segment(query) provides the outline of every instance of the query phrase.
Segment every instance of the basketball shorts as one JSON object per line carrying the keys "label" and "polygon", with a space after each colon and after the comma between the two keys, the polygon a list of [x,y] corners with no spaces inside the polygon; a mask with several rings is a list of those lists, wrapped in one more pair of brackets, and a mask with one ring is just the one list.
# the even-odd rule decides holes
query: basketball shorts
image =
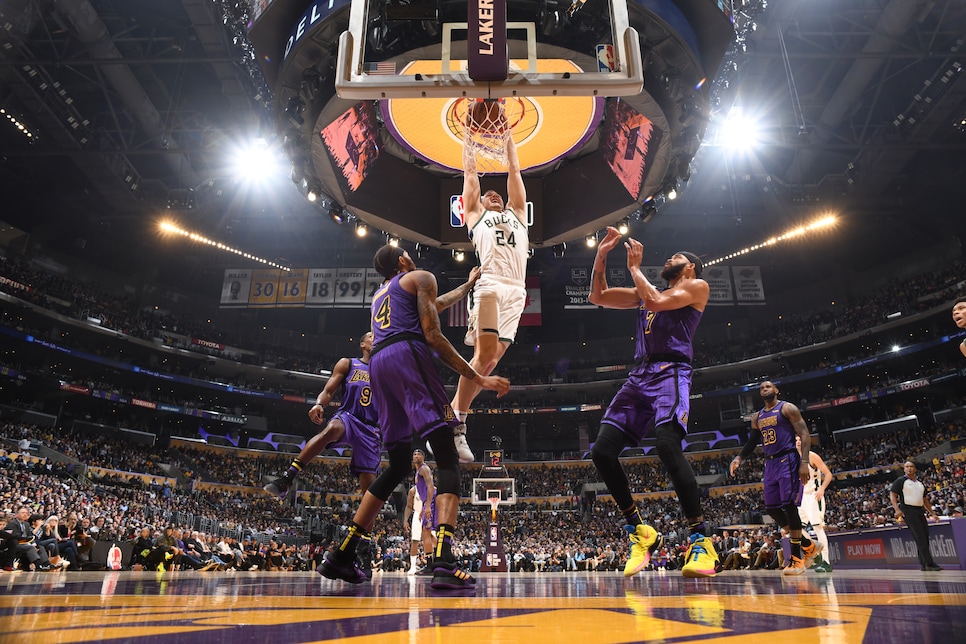
{"label": "basketball shorts", "polygon": [[404,340],[389,345],[373,354],[370,361],[370,378],[384,446],[388,451],[402,444],[409,445],[415,437],[424,440],[434,431],[442,427],[456,428],[458,422],[436,366],[432,349],[424,342],[416,340]]}
{"label": "basketball shorts", "polygon": [[799,515],[803,524],[809,524],[813,526],[825,527],[825,498],[820,502],[815,499],[814,490],[806,490],[803,495],[802,501],[799,507]]}
{"label": "basketball shorts", "polygon": [[802,502],[804,487],[799,477],[799,467],[802,459],[797,452],[793,451],[776,458],[766,460],[763,479],[765,508],[770,509],[784,508],[790,505],[799,506]]}
{"label": "basketball shorts", "polygon": [[[469,315],[471,329],[475,328],[475,334],[468,332],[464,342],[472,347],[475,342],[475,336],[484,333],[496,333],[502,342],[512,343],[515,338],[522,313],[526,307],[527,295],[525,284],[518,280],[482,275],[474,287],[474,303]],[[473,343],[469,342],[473,338]]]}
{"label": "basketball shorts", "polygon": [[652,433],[654,427],[669,422],[676,422],[686,433],[688,420],[690,400],[691,366],[685,363],[657,362],[648,364],[632,373],[613,399],[605,412],[601,422],[612,425],[623,431],[635,445]]}
{"label": "basketball shorts", "polygon": [[352,449],[352,456],[350,460],[350,471],[355,477],[362,473],[369,473],[378,474],[380,466],[381,436],[378,428],[367,424],[347,412],[337,412],[334,417],[341,421],[345,429],[344,439]]}

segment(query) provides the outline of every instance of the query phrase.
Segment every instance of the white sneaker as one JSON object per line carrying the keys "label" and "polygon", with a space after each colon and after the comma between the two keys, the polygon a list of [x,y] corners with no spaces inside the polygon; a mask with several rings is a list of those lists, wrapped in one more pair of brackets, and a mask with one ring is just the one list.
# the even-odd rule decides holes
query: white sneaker
{"label": "white sneaker", "polygon": [[468,445],[466,437],[466,423],[460,423],[454,430],[454,441],[457,451],[460,463],[465,464],[472,463],[475,459],[474,455]]}

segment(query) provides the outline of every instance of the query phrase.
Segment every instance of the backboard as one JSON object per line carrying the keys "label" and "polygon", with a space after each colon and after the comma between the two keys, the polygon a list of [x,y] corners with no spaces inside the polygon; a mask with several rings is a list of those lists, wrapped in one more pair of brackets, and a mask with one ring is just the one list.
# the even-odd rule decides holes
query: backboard
{"label": "backboard", "polygon": [[[478,30],[477,23],[466,23],[468,10],[459,3],[413,5],[403,15],[398,7],[375,0],[352,0],[348,28],[339,38],[335,85],[339,97],[358,100],[404,98],[493,98],[560,96],[622,96],[639,94],[644,83],[640,43],[637,31],[629,23],[626,0],[607,0],[608,12],[599,17],[580,0],[575,0],[569,11],[539,13],[533,21],[507,20],[505,31],[492,39],[505,45],[511,63],[504,80],[473,81],[467,68],[468,41]],[[570,30],[578,33],[581,22],[604,23],[604,30],[590,30],[592,43],[585,36],[579,45],[570,37]],[[542,59],[560,58],[567,60],[583,58],[572,70],[549,69],[539,63]],[[482,0],[472,6],[498,6],[507,0]],[[414,61],[431,61],[420,72],[411,72]],[[557,45],[548,44],[546,34],[558,32]],[[427,7],[422,15],[417,7]],[[537,29],[543,35],[538,43]]]}
{"label": "backboard", "polygon": [[490,506],[489,499],[493,497],[500,497],[499,505],[514,505],[517,500],[515,488],[515,479],[509,478],[474,478],[473,482],[471,502],[474,505]]}

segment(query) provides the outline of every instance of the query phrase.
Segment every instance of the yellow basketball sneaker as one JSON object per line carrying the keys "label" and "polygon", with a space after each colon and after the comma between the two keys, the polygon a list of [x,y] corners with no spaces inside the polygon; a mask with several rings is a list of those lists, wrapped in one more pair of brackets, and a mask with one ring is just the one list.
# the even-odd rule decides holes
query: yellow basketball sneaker
{"label": "yellow basketball sneaker", "polygon": [[782,575],[789,576],[795,576],[805,574],[807,567],[803,560],[793,555],[790,558],[789,565],[782,569]]}
{"label": "yellow basketball sneaker", "polygon": [[685,556],[685,563],[682,569],[682,573],[685,577],[696,578],[711,577],[717,574],[718,555],[711,538],[698,534],[691,534],[690,539],[690,545]]}
{"label": "yellow basketball sneaker", "polygon": [[630,554],[624,569],[624,576],[629,577],[635,575],[646,567],[651,559],[651,555],[660,548],[663,539],[652,526],[644,524],[638,524],[637,526],[625,525],[624,527],[627,532],[632,543]]}
{"label": "yellow basketball sneaker", "polygon": [[816,557],[820,555],[823,551],[824,547],[822,543],[815,539],[811,539],[809,547],[802,546],[802,551],[804,567],[810,569]]}

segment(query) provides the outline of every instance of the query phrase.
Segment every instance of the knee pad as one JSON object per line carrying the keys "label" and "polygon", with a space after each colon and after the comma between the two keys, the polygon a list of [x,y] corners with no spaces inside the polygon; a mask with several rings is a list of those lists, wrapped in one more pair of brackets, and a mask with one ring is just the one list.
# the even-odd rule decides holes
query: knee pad
{"label": "knee pad", "polygon": [[672,462],[676,463],[678,456],[683,460],[683,450],[681,446],[681,442],[684,436],[683,430],[677,425],[673,423],[664,423],[656,428],[654,433],[655,437],[655,449],[663,464],[667,467]]}
{"label": "knee pad", "polygon": [[601,465],[609,463],[613,464],[618,462],[618,458],[626,443],[626,439],[621,431],[610,425],[606,424],[601,424],[599,431],[598,436],[591,450],[592,461],[599,470]]}
{"label": "knee pad", "polygon": [[388,468],[369,485],[368,492],[384,502],[389,499],[393,491],[411,470],[411,453],[409,444],[400,444],[388,450],[389,462]]}
{"label": "knee pad", "polygon": [[797,506],[789,505],[783,509],[788,518],[788,526],[790,530],[801,530],[803,526],[799,515]]}
{"label": "knee pad", "polygon": [[437,466],[437,494],[454,494],[459,496],[460,490],[461,476],[458,457],[453,437],[453,431],[448,425],[435,430],[428,436],[428,440],[433,450]]}
{"label": "knee pad", "polygon": [[[784,509],[782,508],[770,508],[766,510],[780,527],[785,528],[789,527],[789,519]],[[797,517],[797,512],[795,514]]]}

